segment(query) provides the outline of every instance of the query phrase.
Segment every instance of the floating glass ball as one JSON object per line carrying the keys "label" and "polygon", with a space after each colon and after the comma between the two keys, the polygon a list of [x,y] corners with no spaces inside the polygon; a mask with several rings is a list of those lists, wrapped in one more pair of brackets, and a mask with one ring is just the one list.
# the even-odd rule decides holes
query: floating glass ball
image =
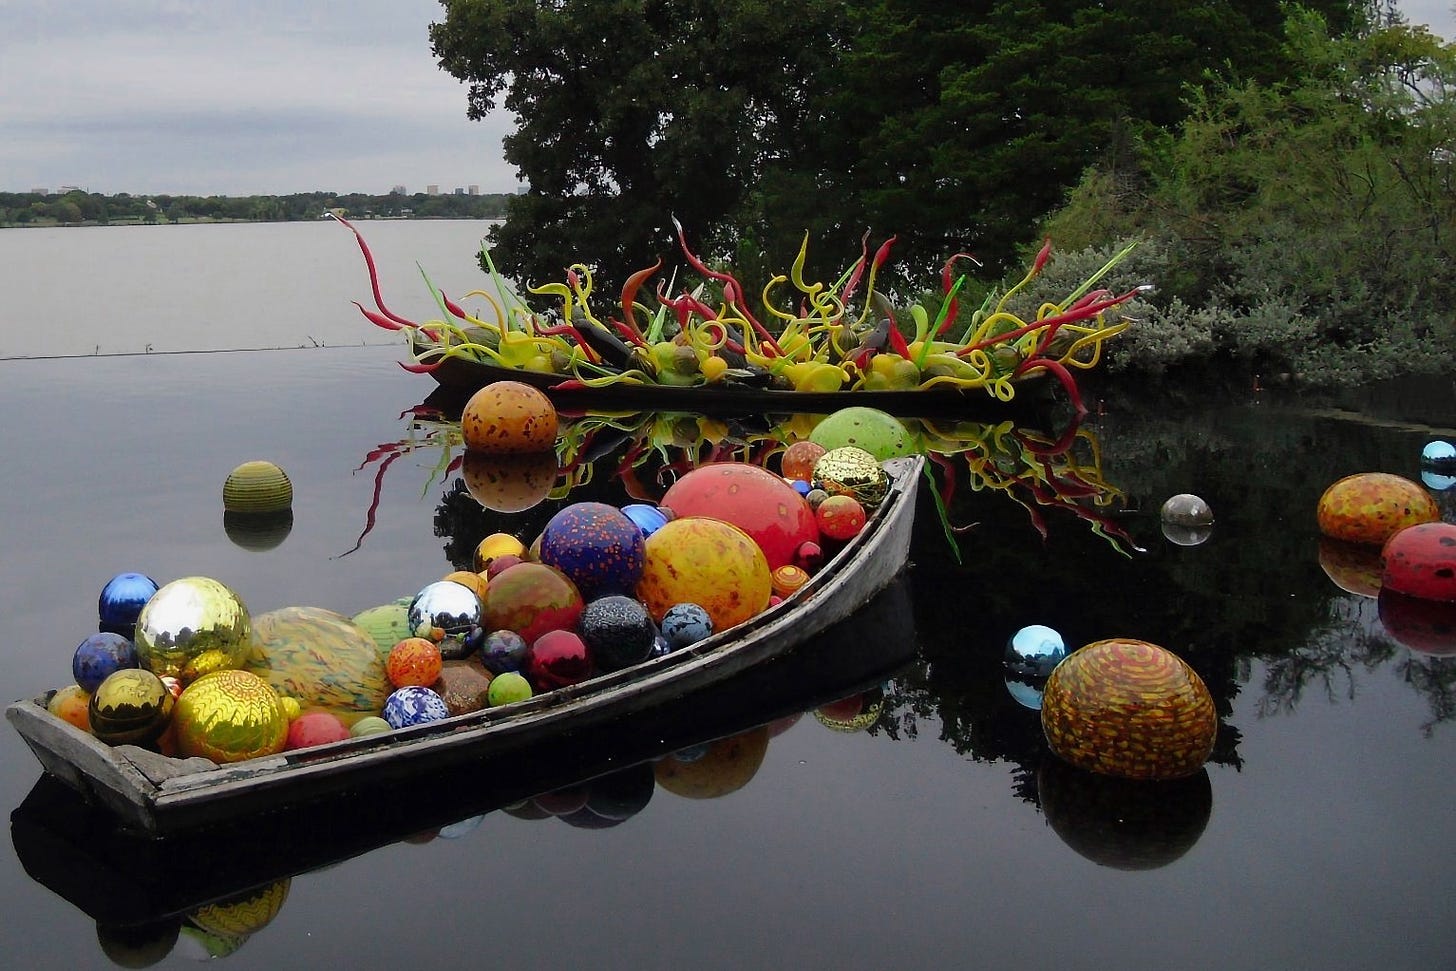
{"label": "floating glass ball", "polygon": [[148,601],[138,616],[134,642],[140,664],[155,674],[176,677],[185,685],[211,670],[241,667],[250,649],[251,622],[246,606],[232,590],[215,579],[195,576],[174,580],[164,585]]}
{"label": "floating glass ball", "polygon": [[73,654],[72,671],[76,684],[89,694],[95,691],[102,681],[118,670],[139,667],[139,662],[132,642],[120,634],[103,631],[89,636],[80,643]]}
{"label": "floating glass ball", "polygon": [[485,667],[494,674],[499,675],[505,673],[519,671],[524,664],[529,645],[521,635],[511,630],[503,629],[494,631],[487,635],[481,647],[481,660]]}
{"label": "floating glass ball", "polygon": [[499,381],[482,387],[471,396],[462,410],[461,431],[466,448],[477,453],[496,455],[535,454],[549,452],[554,448],[558,425],[557,412],[544,392],[523,382]]}
{"label": "floating glass ball", "polygon": [[278,695],[264,679],[246,671],[224,670],[207,675],[188,685],[177,700],[175,716],[178,748],[183,755],[204,757],[218,763],[231,763],[281,752],[287,740],[288,721]]}
{"label": "floating glass ball", "polygon": [[525,674],[536,689],[544,692],[578,683],[591,677],[593,662],[587,643],[576,633],[568,630],[551,630],[532,642],[526,658]]}
{"label": "floating glass ball", "polygon": [[1429,442],[1423,447],[1420,461],[1422,468],[1440,471],[1456,471],[1456,445],[1450,442],[1442,440],[1434,440]]}
{"label": "floating glass ball", "polygon": [[1213,513],[1207,502],[1193,494],[1184,493],[1174,495],[1165,501],[1160,510],[1161,519],[1166,523],[1189,527],[1202,527],[1211,526],[1214,521]]}
{"label": "floating glass ball", "polygon": [[1190,775],[1200,770],[1213,749],[1218,723],[1213,699],[1200,677],[1180,658],[1158,645],[1129,638],[1115,638],[1092,643],[1068,655],[1054,669],[1043,692],[1042,727],[1050,749],[1065,761],[1092,772],[1133,779],[1171,779]]}
{"label": "floating glass ball", "polygon": [[439,680],[444,663],[438,646],[432,641],[417,637],[410,637],[402,640],[392,648],[386,662],[386,671],[391,684],[396,688],[413,685],[429,687]]}
{"label": "floating glass ball", "polygon": [[671,606],[665,611],[660,624],[661,635],[671,650],[676,650],[687,647],[712,635],[715,629],[713,619],[707,610],[698,604],[690,602],[681,602]]}
{"label": "floating glass ball", "polygon": [[1055,629],[1042,625],[1028,625],[1020,629],[1008,640],[1003,659],[1008,671],[1024,676],[1046,678],[1068,654],[1063,638]]}
{"label": "floating glass ball", "polygon": [[293,498],[293,487],[286,473],[273,462],[261,460],[254,460],[239,465],[227,476],[223,488],[223,503],[225,511],[243,513],[269,513],[284,510],[291,506]]}
{"label": "floating glass ball", "polygon": [[327,709],[350,723],[365,713],[376,713],[391,690],[383,655],[369,633],[348,617],[325,608],[293,606],[260,614],[253,623],[253,646],[243,667],[267,681],[280,695],[295,699],[307,707]]}
{"label": "floating glass ball", "polygon": [[658,506],[640,503],[634,503],[622,507],[621,512],[638,526],[644,538],[650,536],[670,520],[670,513]]}
{"label": "floating glass ball", "polygon": [[587,501],[573,503],[554,514],[543,529],[540,538],[539,561],[560,570],[571,579],[585,600],[631,592],[641,575],[645,558],[642,529],[618,508],[604,503]]}
{"label": "floating glass ball", "polygon": [[123,572],[112,577],[103,587],[98,599],[98,612],[101,629],[131,637],[138,617],[142,609],[159,588],[156,582],[144,574],[133,572]]}
{"label": "floating glass ball", "polygon": [[[657,620],[674,604],[687,602],[696,603],[709,613],[715,630],[722,631],[752,617],[767,607],[772,593],[770,566],[758,544],[743,530],[727,522],[697,516],[674,519],[646,541],[646,564],[635,593]],[[803,501],[790,491],[796,501]]]}
{"label": "floating glass ball", "polygon": [[1383,563],[1381,589],[1425,600],[1456,602],[1456,523],[1434,522],[1411,526],[1396,533],[1384,544],[1381,556]]}
{"label": "floating glass ball", "polygon": [[138,668],[118,670],[104,680],[90,697],[88,715],[91,732],[100,740],[110,745],[132,744],[146,746],[158,740],[167,728],[173,713],[174,698],[154,673]]}
{"label": "floating glass ball", "polygon": [[889,478],[881,463],[870,452],[856,446],[844,446],[827,451],[815,465],[811,480],[811,486],[823,490],[830,495],[846,495],[856,499],[867,509],[876,507],[888,494]]}
{"label": "floating glass ball", "polygon": [[614,595],[593,600],[587,604],[578,621],[577,631],[588,646],[592,658],[602,671],[614,671],[645,660],[652,648],[657,632],[656,626],[644,606],[634,598]]}
{"label": "floating glass ball", "polygon": [[421,686],[406,686],[398,689],[388,696],[382,710],[382,716],[394,730],[449,718],[449,710],[444,700],[430,688]]}
{"label": "floating glass ball", "polygon": [[674,521],[661,528],[649,541],[656,541],[663,531],[690,517],[712,518],[736,526],[758,545],[770,569],[793,562],[795,553],[803,543],[819,540],[819,530],[807,501],[784,479],[759,466],[734,461],[702,465],[679,478],[664,494],[661,505],[673,513]]}
{"label": "floating glass ball", "polygon": [[870,454],[878,461],[914,454],[917,450],[912,436],[901,420],[886,412],[865,406],[853,406],[838,410],[824,418],[811,432],[809,440],[823,446],[826,452],[845,446],[857,446]]}
{"label": "floating glass ball", "polygon": [[510,629],[521,635],[529,644],[548,631],[574,628],[584,606],[580,592],[567,576],[555,568],[542,563],[522,562],[492,577],[488,586],[485,607],[486,628],[490,630]]}
{"label": "floating glass ball", "polygon": [[1330,485],[1320,497],[1317,508],[1318,528],[1323,535],[1351,542],[1381,545],[1394,534],[1407,526],[1439,521],[1441,517],[1435,501],[1422,487],[1407,479],[1390,473],[1372,472],[1347,476]]}
{"label": "floating glass ball", "polygon": [[408,624],[411,635],[432,640],[438,645],[443,659],[462,658],[478,647],[482,636],[483,608],[480,599],[472,589],[454,581],[442,580],[429,583],[416,594],[408,609]]}

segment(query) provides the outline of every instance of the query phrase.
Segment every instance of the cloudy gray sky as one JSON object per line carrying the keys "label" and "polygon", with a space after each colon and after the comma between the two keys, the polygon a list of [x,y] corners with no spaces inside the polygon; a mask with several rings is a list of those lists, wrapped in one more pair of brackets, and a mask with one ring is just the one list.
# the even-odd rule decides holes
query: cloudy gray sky
{"label": "cloudy gray sky", "polygon": [[[105,193],[275,194],[319,190],[383,193],[400,183],[413,193],[434,182],[444,190],[476,183],[485,192],[514,190],[514,171],[501,160],[501,138],[511,125],[508,114],[474,123],[465,118],[465,87],[438,69],[430,52],[426,27],[443,12],[434,0],[0,0],[0,192],[74,185]],[[1407,17],[1449,39],[1456,36],[1453,0],[1401,0]]]}

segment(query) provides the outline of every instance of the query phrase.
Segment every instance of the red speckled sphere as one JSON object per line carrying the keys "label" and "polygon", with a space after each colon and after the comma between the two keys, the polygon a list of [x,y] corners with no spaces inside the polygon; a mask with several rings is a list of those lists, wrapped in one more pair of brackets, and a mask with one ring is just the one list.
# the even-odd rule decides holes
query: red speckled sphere
{"label": "red speckled sphere", "polygon": [[578,683],[591,676],[592,662],[587,645],[575,632],[567,630],[553,630],[542,635],[533,642],[527,652],[525,667],[527,676],[538,693]]}
{"label": "red speckled sphere", "polygon": [[722,631],[752,617],[767,607],[772,593],[771,572],[762,550],[741,528],[720,520],[698,516],[671,520],[645,541],[645,566],[635,594],[660,624],[668,609],[679,603],[696,603],[706,610],[713,622],[713,631]]}
{"label": "red speckled sphere", "polygon": [[832,495],[823,500],[815,511],[817,524],[822,534],[837,541],[846,541],[858,535],[866,524],[867,516],[863,506],[853,497],[846,495]]}
{"label": "red speckled sphere", "polygon": [[679,519],[690,517],[711,517],[733,524],[749,535],[762,549],[770,569],[796,562],[795,555],[803,543],[819,541],[819,530],[809,503],[784,479],[758,466],[742,463],[715,463],[696,468],[683,476],[666,491],[660,504]]}
{"label": "red speckled sphere", "polygon": [[807,482],[811,480],[814,464],[828,451],[822,444],[807,440],[803,440],[792,444],[787,447],[781,457],[781,473],[785,478]]}
{"label": "red speckled sphere", "polygon": [[1433,522],[1408,527],[1393,535],[1383,547],[1382,589],[1425,600],[1456,602],[1456,524]]}
{"label": "red speckled sphere", "polygon": [[582,596],[571,580],[559,570],[544,564],[529,561],[518,563],[490,578],[484,607],[487,630],[513,630],[530,644],[549,631],[573,629],[584,607]]}
{"label": "red speckled sphere", "polygon": [[461,423],[462,436],[467,449],[478,453],[511,455],[548,452],[554,449],[558,425],[557,413],[547,396],[540,390],[523,382],[500,381],[485,386],[474,393],[463,408]]}
{"label": "red speckled sphere", "polygon": [[343,740],[351,737],[349,728],[334,714],[324,711],[310,711],[302,714],[290,722],[284,749],[292,750],[316,746]]}
{"label": "red speckled sphere", "polygon": [[1439,521],[1440,514],[1435,502],[1421,486],[1405,478],[1388,473],[1372,472],[1347,476],[1330,485],[1320,498],[1317,509],[1318,528],[1323,535],[1350,542],[1381,545],[1393,535],[1408,526]]}
{"label": "red speckled sphere", "polygon": [[391,648],[386,661],[387,676],[394,687],[418,686],[429,687],[439,680],[443,667],[443,659],[439,647],[432,641],[419,637],[410,637],[400,641]]}
{"label": "red speckled sphere", "polygon": [[1043,692],[1042,727],[1051,750],[1065,761],[1092,772],[1126,778],[1155,780],[1179,778],[1197,773],[1211,754],[1217,731],[1217,716],[1213,699],[1199,676],[1180,658],[1158,645],[1129,638],[1116,638],[1091,643],[1069,655],[1055,666]]}

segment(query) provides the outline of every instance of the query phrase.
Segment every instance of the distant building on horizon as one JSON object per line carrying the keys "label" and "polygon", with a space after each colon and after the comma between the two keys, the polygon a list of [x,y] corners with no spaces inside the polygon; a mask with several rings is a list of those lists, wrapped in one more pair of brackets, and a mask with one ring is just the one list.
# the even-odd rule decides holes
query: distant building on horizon
{"label": "distant building on horizon", "polygon": [[29,194],[43,195],[41,196],[49,195],[50,191],[48,187],[34,187],[29,190]]}
{"label": "distant building on horizon", "polygon": [[480,195],[480,188],[478,184],[470,184],[467,190],[469,195],[476,196]]}
{"label": "distant building on horizon", "polygon": [[438,184],[428,184],[426,187],[426,195],[439,195],[439,188]]}
{"label": "distant building on horizon", "polygon": [[390,192],[391,195],[407,195],[406,186],[402,184],[398,184],[391,187]]}

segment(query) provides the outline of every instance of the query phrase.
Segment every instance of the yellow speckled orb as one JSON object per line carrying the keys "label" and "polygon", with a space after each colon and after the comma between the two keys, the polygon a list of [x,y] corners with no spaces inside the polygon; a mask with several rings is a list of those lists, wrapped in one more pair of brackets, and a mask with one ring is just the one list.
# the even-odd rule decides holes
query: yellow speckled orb
{"label": "yellow speckled orb", "polygon": [[156,741],[167,728],[174,709],[173,697],[158,676],[142,669],[124,669],[107,676],[92,695],[88,707],[88,716],[92,733],[100,740],[112,745],[130,744],[147,745]]}
{"label": "yellow speckled orb", "polygon": [[1321,496],[1317,506],[1317,526],[1323,535],[1344,541],[1380,546],[1396,533],[1409,526],[1440,521],[1440,511],[1434,499],[1419,485],[1398,475],[1378,471],[1345,476],[1329,486]]}
{"label": "yellow speckled orb", "polygon": [[264,679],[245,671],[225,670],[204,676],[186,687],[176,703],[174,717],[179,752],[185,756],[200,756],[218,763],[229,763],[279,753],[287,740],[288,720],[278,695]]}
{"label": "yellow speckled orb", "polygon": [[73,725],[82,731],[90,732],[89,711],[90,695],[78,685],[73,684],[56,691],[47,704],[47,709],[50,714]]}
{"label": "yellow speckled orb", "polygon": [[134,642],[141,666],[157,675],[179,678],[183,685],[212,670],[241,667],[249,649],[251,625],[248,610],[236,593],[215,579],[193,575],[163,585],[142,608],[136,624]]}
{"label": "yellow speckled orb", "polygon": [[473,554],[473,566],[476,572],[483,573],[497,557],[504,555],[513,555],[527,558],[527,545],[514,535],[499,532],[488,535],[480,541]]}
{"label": "yellow speckled orb", "polygon": [[224,509],[231,512],[256,513],[275,512],[290,508],[293,497],[292,483],[282,469],[270,461],[255,460],[238,465],[228,476],[223,487]]}
{"label": "yellow speckled orb", "polygon": [[1044,733],[1052,752],[1071,764],[1093,772],[1125,778],[1152,780],[1181,778],[1198,772],[1211,754],[1218,726],[1215,703],[1201,678],[1182,659],[1160,646],[1129,638],[1115,638],[1091,643],[1067,656],[1053,670],[1044,690],[1041,718]]}
{"label": "yellow speckled orb", "polygon": [[321,708],[332,712],[348,724],[367,714],[378,714],[392,689],[386,674],[386,654],[381,652],[371,634],[348,617],[324,608],[294,605],[258,615],[253,622],[253,645],[242,667],[266,680],[280,695],[297,699],[305,708]]}
{"label": "yellow speckled orb", "polygon": [[709,613],[715,631],[722,631],[756,615],[767,607],[772,593],[772,579],[765,554],[746,532],[728,523],[704,517],[688,517],[671,520],[646,539],[644,568],[636,588],[636,596],[660,624],[668,609],[678,603],[696,603]]}
{"label": "yellow speckled orb", "polygon": [[844,446],[829,450],[815,462],[810,485],[832,495],[846,495],[856,499],[867,509],[872,509],[885,499],[889,488],[889,478],[881,464],[870,452],[856,446]]}

